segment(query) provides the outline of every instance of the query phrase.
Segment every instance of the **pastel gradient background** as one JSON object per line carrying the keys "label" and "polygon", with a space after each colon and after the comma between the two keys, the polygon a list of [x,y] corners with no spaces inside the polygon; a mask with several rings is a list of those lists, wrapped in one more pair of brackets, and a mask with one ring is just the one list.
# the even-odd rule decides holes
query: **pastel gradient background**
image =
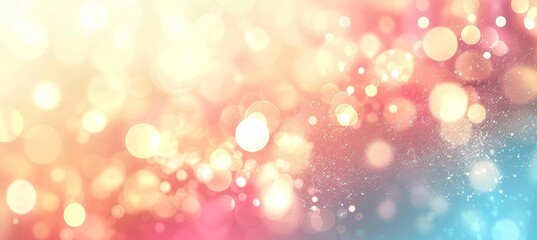
{"label": "pastel gradient background", "polygon": [[122,240],[131,239],[344,239],[391,240],[422,239],[531,240],[536,238],[537,146],[537,72],[536,43],[537,0],[211,0],[72,0],[0,0],[0,239]]}

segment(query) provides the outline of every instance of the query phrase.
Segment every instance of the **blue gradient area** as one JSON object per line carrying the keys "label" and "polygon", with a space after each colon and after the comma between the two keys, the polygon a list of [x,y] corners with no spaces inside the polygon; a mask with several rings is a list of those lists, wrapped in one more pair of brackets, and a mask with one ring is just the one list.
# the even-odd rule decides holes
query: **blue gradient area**
{"label": "blue gradient area", "polygon": [[[381,220],[378,216],[378,204],[384,198],[381,194],[358,203],[356,209],[365,217],[358,221],[353,217],[356,213],[346,212],[345,216],[338,219],[332,229],[326,232],[303,233],[293,236],[292,239],[314,239],[403,240],[445,240],[452,239],[465,240],[530,240],[537,239],[537,203],[536,199],[537,187],[537,150],[535,138],[537,134],[532,111],[525,111],[507,114],[502,122],[492,122],[480,129],[475,129],[475,135],[484,137],[474,137],[467,145],[443,150],[439,147],[423,150],[436,152],[430,156],[418,156],[420,172],[428,179],[427,187],[437,195],[443,195],[449,204],[449,209],[444,213],[437,213],[429,207],[418,207],[409,200],[409,190],[404,188],[407,183],[394,174],[382,177],[385,186],[400,182],[395,185],[403,195],[397,203],[397,212],[393,219]],[[478,193],[471,187],[468,172],[474,162],[485,159],[494,163],[501,173],[499,184],[490,192]],[[347,204],[341,204],[341,207],[333,207],[334,213],[339,209],[346,209]],[[446,161],[445,167],[430,165]],[[453,156],[453,159],[445,160],[447,156]],[[480,138],[479,145],[474,139]],[[451,176],[448,181],[445,176]],[[438,141],[434,144],[442,145]],[[427,162],[421,158],[428,158]]]}

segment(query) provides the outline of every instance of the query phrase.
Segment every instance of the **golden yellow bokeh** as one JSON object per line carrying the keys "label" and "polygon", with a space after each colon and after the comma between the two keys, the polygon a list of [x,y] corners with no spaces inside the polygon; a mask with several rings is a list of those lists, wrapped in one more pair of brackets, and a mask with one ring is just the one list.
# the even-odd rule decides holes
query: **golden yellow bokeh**
{"label": "golden yellow bokeh", "polygon": [[128,151],[134,156],[138,158],[148,158],[153,156],[158,153],[161,145],[161,136],[159,132],[156,128],[149,124],[145,123],[141,123],[133,126],[129,130],[126,135],[125,140],[125,144]]}
{"label": "golden yellow bokeh", "polygon": [[511,8],[514,12],[518,14],[522,14],[528,11],[530,5],[530,1],[528,0],[511,0]]}
{"label": "golden yellow bokeh", "polygon": [[269,183],[263,187],[261,198],[261,203],[262,209],[265,214],[267,218],[274,220],[282,218],[287,212],[291,206],[294,200],[293,183],[292,178],[288,175],[282,174]]}
{"label": "golden yellow bokeh", "polygon": [[481,34],[480,30],[477,26],[473,25],[468,25],[464,27],[461,32],[461,38],[466,44],[471,45],[478,43],[481,38]]}
{"label": "golden yellow bokeh", "polygon": [[375,97],[377,95],[378,91],[377,87],[375,85],[371,84],[370,84],[365,87],[365,94],[369,97]]}
{"label": "golden yellow bokeh", "polygon": [[219,171],[228,170],[231,166],[233,160],[231,155],[227,150],[220,148],[218,148],[212,152],[210,156],[210,161],[211,165],[215,170]]}
{"label": "golden yellow bokeh", "polygon": [[436,85],[431,92],[429,96],[429,108],[434,117],[444,122],[454,122],[464,117],[467,109],[468,103],[468,96],[464,89],[455,83],[445,82]]}
{"label": "golden yellow bokeh", "polygon": [[357,124],[359,119],[359,115],[357,111],[351,105],[343,103],[343,104],[338,105],[335,110],[335,113],[337,121],[341,126],[353,126]]}
{"label": "golden yellow bokeh", "polygon": [[71,227],[78,227],[82,225],[86,220],[86,213],[85,208],[81,204],[76,202],[72,202],[67,205],[64,209],[63,214],[63,218],[66,224]]}
{"label": "golden yellow bokeh", "polygon": [[107,119],[105,114],[101,111],[94,109],[93,109],[86,111],[83,115],[81,120],[82,128],[87,132],[92,134],[96,134],[101,132],[102,131],[103,131],[107,124]]}
{"label": "golden yellow bokeh", "polygon": [[436,27],[429,30],[425,35],[423,39],[423,48],[426,55],[431,59],[437,61],[444,61],[448,60],[454,56],[457,51],[458,47],[458,40],[456,36],[450,28],[444,27]]}
{"label": "golden yellow bokeh", "polygon": [[479,124],[483,122],[486,118],[486,109],[482,106],[484,105],[479,104],[475,103],[477,104],[473,104],[468,107],[467,116],[470,122],[474,123],[475,124]]}

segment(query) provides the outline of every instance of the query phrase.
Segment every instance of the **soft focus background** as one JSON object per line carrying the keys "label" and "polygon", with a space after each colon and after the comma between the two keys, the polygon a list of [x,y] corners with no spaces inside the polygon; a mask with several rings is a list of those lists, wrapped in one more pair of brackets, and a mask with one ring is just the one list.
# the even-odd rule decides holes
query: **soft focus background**
{"label": "soft focus background", "polygon": [[537,0],[100,0],[0,0],[0,239],[122,240],[133,239],[173,240],[194,239],[358,239],[377,240],[434,239],[529,240],[537,238],[537,49]]}

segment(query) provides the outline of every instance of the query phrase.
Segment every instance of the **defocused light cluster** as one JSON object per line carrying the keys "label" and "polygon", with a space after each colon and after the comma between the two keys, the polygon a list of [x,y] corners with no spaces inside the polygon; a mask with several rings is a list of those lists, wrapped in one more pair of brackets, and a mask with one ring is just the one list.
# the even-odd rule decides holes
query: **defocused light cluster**
{"label": "defocused light cluster", "polygon": [[[450,213],[450,197],[474,198],[499,191],[503,195],[502,180],[511,181],[518,175],[503,168],[491,149],[466,150],[483,143],[500,122],[512,122],[497,134],[521,136],[525,145],[535,144],[534,135],[524,136],[536,118],[534,104],[537,97],[537,71],[535,53],[537,0],[360,0],[216,0],[152,0],[76,0],[72,1],[0,0],[0,226],[0,239],[254,239],[278,237],[296,239],[389,239],[369,224],[391,222],[404,212],[403,208],[429,212],[415,217],[415,231],[425,234],[433,232],[435,219]],[[484,239],[505,240],[532,239],[520,223],[505,217],[487,228]],[[427,159],[449,159],[453,148],[468,158],[433,163]],[[472,211],[460,214],[465,221],[479,223],[481,218]],[[423,181],[431,176],[455,191],[435,187],[436,181]],[[434,172],[439,165],[450,173],[445,176]]]}

